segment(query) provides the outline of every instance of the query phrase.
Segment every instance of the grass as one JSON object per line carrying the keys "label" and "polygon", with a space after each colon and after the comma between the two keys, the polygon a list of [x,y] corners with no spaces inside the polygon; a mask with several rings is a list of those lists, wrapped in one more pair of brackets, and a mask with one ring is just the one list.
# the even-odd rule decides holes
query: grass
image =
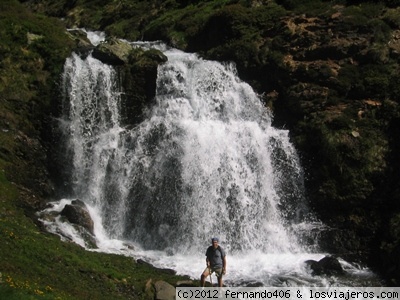
{"label": "grass", "polygon": [[[0,262],[0,299],[147,299],[151,297],[151,291],[146,290],[146,283],[151,279],[153,283],[158,280],[164,280],[173,284],[183,277],[163,274],[152,268],[142,264],[137,264],[133,258],[117,255],[107,254],[87,251],[75,244],[60,241],[59,237],[42,231],[30,218],[26,217],[24,211],[18,206],[20,194],[17,187],[6,179],[4,170],[0,170],[0,233],[1,237],[0,250],[2,254]],[[5,164],[1,160],[1,165]]]}

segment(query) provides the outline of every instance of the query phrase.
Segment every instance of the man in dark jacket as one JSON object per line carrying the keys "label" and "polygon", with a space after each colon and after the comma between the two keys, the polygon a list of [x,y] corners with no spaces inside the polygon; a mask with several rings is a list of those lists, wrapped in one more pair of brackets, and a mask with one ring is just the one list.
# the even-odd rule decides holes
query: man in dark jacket
{"label": "man in dark jacket", "polygon": [[222,288],[222,277],[226,272],[226,255],[224,250],[219,246],[219,242],[218,238],[213,237],[211,241],[212,241],[212,245],[207,248],[206,255],[206,261],[207,267],[203,272],[201,276],[201,285],[204,286],[206,278],[211,274],[215,272],[218,279],[218,286]]}

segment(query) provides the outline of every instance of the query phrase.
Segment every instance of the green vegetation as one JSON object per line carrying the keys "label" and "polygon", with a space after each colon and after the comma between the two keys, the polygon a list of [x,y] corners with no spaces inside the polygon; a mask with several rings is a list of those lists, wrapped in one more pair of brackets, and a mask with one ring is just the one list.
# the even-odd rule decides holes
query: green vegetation
{"label": "green vegetation", "polygon": [[30,218],[26,217],[23,210],[18,205],[20,196],[16,187],[6,180],[4,171],[0,171],[0,232],[1,236],[0,251],[2,255],[0,262],[0,299],[147,299],[152,291],[146,289],[146,284],[151,278],[153,281],[164,280],[173,284],[181,277],[163,274],[143,264],[138,264],[131,258],[118,255],[112,255],[86,251],[77,245],[69,242],[63,242],[56,236],[40,231]]}
{"label": "green vegetation", "polygon": [[[35,130],[32,125],[37,129],[41,126],[33,120],[38,120],[49,111],[52,91],[55,83],[54,78],[60,74],[65,58],[70,52],[72,41],[68,40],[63,25],[57,20],[32,14],[25,9],[18,1],[6,0],[0,3],[0,35],[2,39],[0,46],[0,86],[1,100],[0,105],[1,125],[9,129],[15,129],[18,123],[18,129],[28,133]],[[10,110],[14,113],[6,113]]]}
{"label": "green vegetation", "polygon": [[276,2],[281,5],[286,9],[294,12],[297,14],[306,14],[309,16],[319,16],[327,14],[327,8],[329,8],[336,4],[343,4],[344,1],[330,1],[329,6],[327,2],[328,1],[314,0],[277,0]]}
{"label": "green vegetation", "polygon": [[46,143],[51,141],[47,135],[50,127],[49,118],[58,104],[59,95],[56,89],[65,59],[69,55],[74,45],[67,35],[63,24],[57,19],[31,13],[17,1],[3,0],[0,4],[0,91],[0,250],[0,299],[149,299],[153,292],[151,287],[146,289],[146,284],[150,279],[154,281],[163,280],[175,284],[179,277],[161,273],[155,269],[142,264],[137,264],[132,258],[86,251],[74,243],[62,242],[58,236],[43,232],[34,215],[36,211],[47,202],[41,197],[50,195],[51,187],[46,184],[48,180]]}
{"label": "green vegetation", "polygon": [[396,8],[392,9],[386,9],[388,10],[384,13],[383,18],[390,26],[394,28],[398,28],[400,25],[400,8]]}
{"label": "green vegetation", "polygon": [[[326,206],[327,204],[338,206],[344,205],[342,209],[351,210],[353,201],[358,201],[368,198],[374,187],[374,181],[377,174],[383,175],[386,165],[385,158],[387,150],[387,142],[383,131],[378,130],[379,124],[371,125],[371,119],[355,121],[354,115],[350,110],[334,116],[329,120],[323,120],[316,118],[311,121],[300,123],[301,130],[313,131],[306,135],[310,138],[300,143],[301,147],[309,148],[310,152],[318,148],[318,152],[314,152],[315,158],[321,166],[316,173],[320,182],[331,182],[329,191],[324,188],[324,195],[328,198],[323,200]],[[334,196],[337,201],[331,202],[330,197]],[[313,122],[322,122],[318,125]],[[334,191],[330,190],[334,187]]]}

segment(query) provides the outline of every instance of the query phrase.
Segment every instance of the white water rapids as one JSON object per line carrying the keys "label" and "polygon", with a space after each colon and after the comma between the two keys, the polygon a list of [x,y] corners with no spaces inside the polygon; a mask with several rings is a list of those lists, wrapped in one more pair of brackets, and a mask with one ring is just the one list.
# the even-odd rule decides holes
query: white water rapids
{"label": "white water rapids", "polygon": [[[218,236],[227,253],[228,267],[224,283],[236,285],[258,281],[268,286],[299,285],[360,285],[371,276],[371,272],[340,260],[352,279],[313,277],[303,262],[309,259],[319,260],[327,254],[317,252],[316,239],[320,224],[312,221],[304,200],[302,171],[294,148],[289,140],[288,132],[271,126],[271,115],[249,85],[239,80],[234,65],[202,60],[197,55],[186,53],[160,45],[153,45],[164,51],[169,61],[159,67],[155,103],[147,113],[144,121],[133,128],[123,128],[121,124],[121,91],[117,83],[117,75],[114,69],[89,56],[84,59],[75,54],[66,60],[63,80],[64,90],[64,116],[60,121],[66,140],[65,155],[71,176],[72,198],[78,198],[87,204],[95,224],[95,235],[98,251],[118,253],[144,259],[158,267],[169,268],[198,279],[205,266],[205,251],[212,236]],[[44,221],[50,231],[66,236],[85,247],[84,241],[73,227],[58,219],[53,223]],[[63,199],[50,209],[59,211],[72,199]]]}

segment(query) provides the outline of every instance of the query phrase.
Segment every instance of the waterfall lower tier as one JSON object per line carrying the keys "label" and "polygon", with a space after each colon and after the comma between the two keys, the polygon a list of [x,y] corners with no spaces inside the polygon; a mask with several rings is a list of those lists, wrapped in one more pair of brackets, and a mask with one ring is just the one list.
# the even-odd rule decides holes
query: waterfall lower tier
{"label": "waterfall lower tier", "polygon": [[[67,164],[74,196],[87,204],[95,221],[95,232],[98,246],[103,251],[117,252],[145,258],[156,264],[176,269],[181,273],[197,277],[204,267],[204,254],[212,236],[218,236],[229,257],[228,283],[239,284],[243,281],[257,280],[267,285],[302,284],[303,279],[307,284],[327,285],[323,278],[313,281],[303,260],[321,258],[323,254],[313,253],[317,246],[313,234],[318,232],[317,223],[313,222],[305,202],[302,172],[295,149],[290,142],[288,132],[271,126],[271,112],[266,109],[250,86],[239,80],[234,65],[203,60],[194,54],[189,54],[173,49],[165,49],[164,53],[169,60],[158,68],[156,101],[143,122],[134,128],[122,128],[120,123],[121,103],[121,91],[117,84],[115,71],[90,56],[83,60],[75,54],[66,61],[64,76],[64,115],[60,123],[64,133]],[[68,231],[71,238],[77,240],[78,234],[57,219],[58,228]],[[352,273],[370,274],[351,265]],[[125,242],[134,245],[135,250],[129,250]],[[50,230],[56,231],[54,225],[48,224]]]}

